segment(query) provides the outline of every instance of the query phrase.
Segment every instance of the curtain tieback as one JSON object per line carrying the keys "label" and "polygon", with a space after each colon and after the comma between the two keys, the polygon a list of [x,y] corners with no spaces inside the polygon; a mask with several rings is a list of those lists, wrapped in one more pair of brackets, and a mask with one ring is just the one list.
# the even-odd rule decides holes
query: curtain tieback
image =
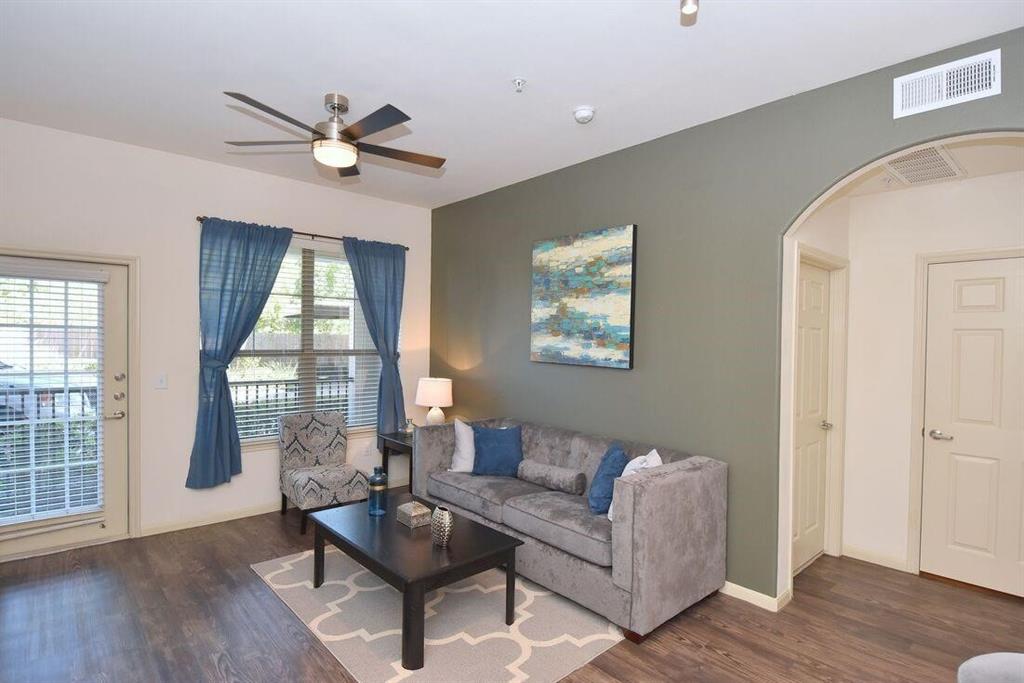
{"label": "curtain tieback", "polygon": [[224,362],[204,352],[200,352],[200,361],[202,369],[215,370],[222,370],[226,371],[229,365],[229,363]]}

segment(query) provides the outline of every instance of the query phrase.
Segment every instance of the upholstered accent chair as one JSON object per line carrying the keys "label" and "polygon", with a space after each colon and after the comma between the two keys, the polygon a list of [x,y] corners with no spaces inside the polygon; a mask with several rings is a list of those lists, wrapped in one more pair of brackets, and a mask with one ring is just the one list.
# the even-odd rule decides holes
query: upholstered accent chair
{"label": "upholstered accent chair", "polygon": [[368,483],[365,474],[346,462],[347,428],[345,416],[341,411],[317,411],[286,415],[279,417],[280,487],[282,497],[281,514],[285,515],[289,501],[301,510],[301,533],[306,534],[308,512],[367,499]]}

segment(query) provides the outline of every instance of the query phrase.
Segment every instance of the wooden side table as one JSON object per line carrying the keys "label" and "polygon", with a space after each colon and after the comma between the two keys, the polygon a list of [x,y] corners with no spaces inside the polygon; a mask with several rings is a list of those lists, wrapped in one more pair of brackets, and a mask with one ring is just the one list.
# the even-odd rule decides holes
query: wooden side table
{"label": "wooden side table", "polygon": [[389,459],[391,455],[406,454],[409,456],[409,482],[410,488],[412,483],[413,467],[413,434],[405,432],[378,433],[378,449],[382,456],[382,465],[384,473],[388,475],[389,469]]}

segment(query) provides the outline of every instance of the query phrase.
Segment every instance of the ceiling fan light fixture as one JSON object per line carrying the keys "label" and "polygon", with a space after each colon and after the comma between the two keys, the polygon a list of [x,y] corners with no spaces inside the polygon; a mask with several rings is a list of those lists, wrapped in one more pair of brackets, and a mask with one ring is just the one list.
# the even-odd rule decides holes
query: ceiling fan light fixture
{"label": "ceiling fan light fixture", "polygon": [[695,15],[699,9],[699,0],[682,0],[680,7],[680,12],[684,15]]}
{"label": "ceiling fan light fixture", "polygon": [[327,138],[312,141],[312,151],[314,158],[318,163],[335,168],[346,168],[355,165],[358,159],[358,152],[356,146],[345,141]]}

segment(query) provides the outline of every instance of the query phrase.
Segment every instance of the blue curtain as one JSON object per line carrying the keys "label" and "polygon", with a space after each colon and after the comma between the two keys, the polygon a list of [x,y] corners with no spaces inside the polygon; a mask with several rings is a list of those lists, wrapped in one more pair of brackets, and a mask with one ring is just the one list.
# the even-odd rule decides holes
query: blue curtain
{"label": "blue curtain", "polygon": [[201,343],[198,411],[195,437],[186,484],[190,488],[209,488],[228,481],[241,471],[240,445],[226,369],[253,330],[270,294],[292,236],[292,230],[208,218],[203,221],[200,254],[200,321]]}
{"label": "blue curtain", "polygon": [[344,250],[352,272],[356,290],[369,332],[381,360],[381,372],[377,407],[379,433],[395,432],[404,424],[405,416],[403,390],[399,370],[398,341],[403,298],[406,246],[347,238],[343,238]]}

